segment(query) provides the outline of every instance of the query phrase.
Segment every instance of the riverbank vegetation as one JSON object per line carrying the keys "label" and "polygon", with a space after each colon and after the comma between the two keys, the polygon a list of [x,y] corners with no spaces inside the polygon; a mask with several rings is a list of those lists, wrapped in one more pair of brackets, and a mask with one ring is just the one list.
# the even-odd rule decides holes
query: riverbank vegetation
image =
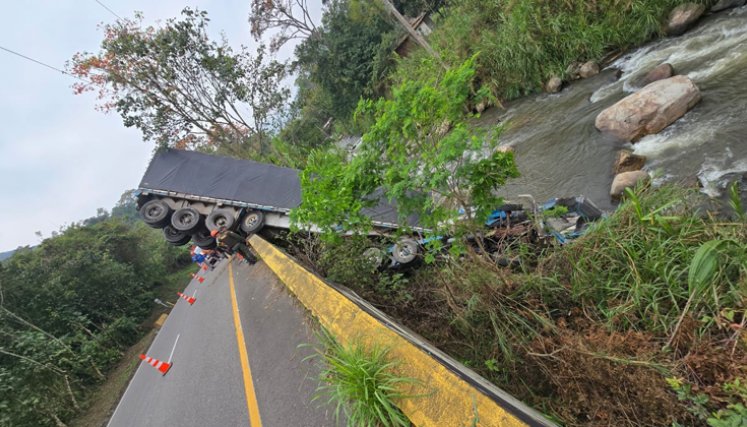
{"label": "riverbank vegetation", "polygon": [[177,277],[173,275],[191,262],[186,251],[168,245],[159,233],[136,220],[134,200],[123,198],[126,202],[114,207],[112,215],[101,209],[98,216],[70,226],[32,248],[21,248],[0,266],[0,426],[63,426],[88,406],[88,400],[126,350],[151,328],[144,323],[154,307],[153,300],[161,289],[188,282],[186,273]]}
{"label": "riverbank vegetation", "polygon": [[368,245],[363,238],[307,245],[301,258],[332,280],[344,284],[488,379],[564,425],[722,425],[743,419],[747,395],[743,386],[747,372],[747,343],[745,307],[747,300],[747,225],[743,219],[711,216],[700,209],[702,201],[695,191],[667,186],[658,190],[645,190],[623,202],[616,212],[593,226],[583,237],[563,247],[544,249],[518,242],[509,253],[522,263],[502,268],[491,258],[472,250],[457,258],[441,252],[432,263],[402,271],[378,270],[374,265],[352,258]]}

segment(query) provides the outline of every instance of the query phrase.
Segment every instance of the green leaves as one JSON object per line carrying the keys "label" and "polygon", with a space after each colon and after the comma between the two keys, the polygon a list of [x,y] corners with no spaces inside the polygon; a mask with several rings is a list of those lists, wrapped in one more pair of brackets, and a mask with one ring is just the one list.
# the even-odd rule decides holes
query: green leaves
{"label": "green leaves", "polygon": [[210,150],[228,146],[244,146],[243,155],[257,159],[268,157],[271,150],[269,134],[277,127],[290,91],[281,84],[286,75],[285,64],[267,59],[262,45],[254,55],[244,48],[236,52],[224,41],[211,41],[207,34],[207,12],[185,8],[180,19],[171,19],[157,27],[142,27],[142,17],[120,20],[116,24],[103,26],[105,36],[98,53],[77,53],[69,63],[70,73],[85,81],[74,86],[75,92],[96,91],[101,102],[98,108],[104,111],[117,110],[126,126],[139,128],[146,140],[153,140],[158,146]]}
{"label": "green leaves", "polygon": [[313,153],[302,176],[302,205],[291,215],[296,224],[315,224],[330,232],[340,225],[342,230],[360,230],[359,224],[368,224],[361,212],[361,208],[381,197],[395,202],[401,219],[414,215],[420,217],[420,224],[436,233],[455,233],[454,220],[464,213],[468,220],[483,218],[501,202],[495,191],[511,177],[519,176],[511,154],[495,151],[500,128],[490,134],[470,129],[466,124],[471,115],[465,111],[467,100],[473,95],[474,57],[459,66],[446,72],[443,77],[407,81],[392,90],[392,99],[367,100],[360,103],[355,117],[369,119],[371,124],[353,158],[349,161],[339,153],[320,151]]}
{"label": "green leaves", "polygon": [[27,426],[56,426],[55,417],[67,422],[78,408],[77,401],[85,397],[104,376],[103,372],[119,360],[122,351],[138,339],[141,333],[139,326],[150,311],[154,288],[164,281],[164,276],[178,265],[180,252],[163,241],[162,234],[139,221],[134,224],[128,216],[130,198],[126,193],[118,204],[116,216],[111,217],[102,210],[97,216],[70,227],[32,249],[22,249],[2,264],[0,313],[0,425]]}
{"label": "green leaves", "polygon": [[690,295],[697,295],[702,293],[707,286],[711,284],[714,279],[718,269],[718,262],[719,250],[726,242],[722,240],[712,240],[702,244],[696,252],[690,264],[688,276],[688,287]]}

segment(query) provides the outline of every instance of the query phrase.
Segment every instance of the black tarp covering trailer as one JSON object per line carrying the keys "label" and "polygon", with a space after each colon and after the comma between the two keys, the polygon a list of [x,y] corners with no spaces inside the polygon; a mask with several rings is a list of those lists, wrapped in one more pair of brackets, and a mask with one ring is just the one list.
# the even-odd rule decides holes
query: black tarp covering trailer
{"label": "black tarp covering trailer", "polygon": [[[138,206],[145,221],[151,226],[163,228],[166,239],[175,244],[186,244],[190,239],[200,246],[210,247],[209,229],[222,225],[241,225],[240,229],[247,232],[248,215],[259,215],[262,225],[270,227],[287,229],[290,225],[288,213],[301,203],[301,188],[298,170],[256,162],[175,149],[166,149],[156,152],[142,179],[138,189]],[[399,228],[397,209],[382,196],[375,207],[365,209],[364,213],[371,218],[374,226],[380,230]],[[408,226],[419,230],[416,216],[406,220]]]}

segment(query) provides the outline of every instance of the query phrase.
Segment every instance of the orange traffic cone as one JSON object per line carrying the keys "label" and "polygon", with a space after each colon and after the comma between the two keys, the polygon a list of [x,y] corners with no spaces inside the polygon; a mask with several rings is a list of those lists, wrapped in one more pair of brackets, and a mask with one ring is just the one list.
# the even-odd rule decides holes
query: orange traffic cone
{"label": "orange traffic cone", "polygon": [[202,266],[202,270],[206,271],[208,270],[208,266],[207,263],[203,263]]}
{"label": "orange traffic cone", "polygon": [[197,300],[195,299],[197,298],[188,296],[180,292],[177,292],[177,295],[186,301],[191,305]]}
{"label": "orange traffic cone", "polygon": [[164,375],[167,373],[172,365],[173,364],[165,362],[143,354],[139,354],[139,358],[155,368],[159,371]]}
{"label": "orange traffic cone", "polygon": [[192,277],[195,279],[197,279],[199,283],[204,283],[205,279],[205,278],[194,273],[192,273]]}

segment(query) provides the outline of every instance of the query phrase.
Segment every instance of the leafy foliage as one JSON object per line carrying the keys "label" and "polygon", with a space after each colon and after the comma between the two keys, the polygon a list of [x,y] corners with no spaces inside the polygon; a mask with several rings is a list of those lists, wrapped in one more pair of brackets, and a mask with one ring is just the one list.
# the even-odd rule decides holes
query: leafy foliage
{"label": "leafy foliage", "polygon": [[[296,48],[297,65],[309,81],[324,93],[324,98],[328,101],[329,117],[344,121],[348,120],[362,96],[381,96],[382,87],[392,63],[391,59],[393,39],[393,27],[372,4],[356,0],[332,1],[324,14],[322,24],[313,37],[308,38]],[[309,98],[303,105],[309,107],[313,99]]]}
{"label": "leafy foliage", "polygon": [[206,12],[185,8],[180,19],[170,19],[161,27],[142,27],[142,15],[104,26],[105,37],[98,53],[77,53],[69,66],[71,73],[85,81],[74,85],[75,92],[98,91],[102,111],[118,111],[126,126],[139,128],[146,140],[153,140],[160,145],[181,148],[214,147],[227,144],[252,146],[252,157],[261,158],[271,150],[268,134],[275,127],[290,92],[280,84],[286,75],[285,65],[273,60],[268,61],[262,45],[253,56],[244,47],[237,53],[225,42],[210,41],[206,31],[209,20]]}
{"label": "leafy foliage", "polygon": [[[153,292],[161,283],[164,275],[189,259],[178,250],[166,244],[159,233],[139,222],[133,223],[127,220],[127,215],[110,217],[108,213],[81,223],[86,225],[74,225],[32,249],[22,249],[0,266],[0,409],[0,426],[60,426],[80,408],[80,403],[98,382],[103,380],[105,371],[119,360],[122,351],[134,343],[141,334],[139,325],[150,311]],[[120,213],[128,210],[120,203]]]}
{"label": "leafy foliage", "polygon": [[[394,201],[402,218],[415,214],[419,216],[421,224],[438,232],[451,227],[449,222],[464,214],[470,219],[483,219],[502,200],[494,192],[510,178],[518,175],[512,154],[495,151],[499,129],[491,134],[479,133],[468,128],[466,121],[471,115],[464,111],[468,99],[473,93],[474,57],[458,67],[448,71],[440,79],[414,80],[403,83],[393,91],[392,100],[361,101],[357,115],[373,122],[359,149],[349,161],[339,152],[318,150],[313,152],[302,175],[302,205],[291,214],[295,224],[313,223],[328,232],[365,228],[369,221],[362,212],[364,208],[376,205],[382,197]],[[476,98],[488,96],[482,91],[477,91]]]}

